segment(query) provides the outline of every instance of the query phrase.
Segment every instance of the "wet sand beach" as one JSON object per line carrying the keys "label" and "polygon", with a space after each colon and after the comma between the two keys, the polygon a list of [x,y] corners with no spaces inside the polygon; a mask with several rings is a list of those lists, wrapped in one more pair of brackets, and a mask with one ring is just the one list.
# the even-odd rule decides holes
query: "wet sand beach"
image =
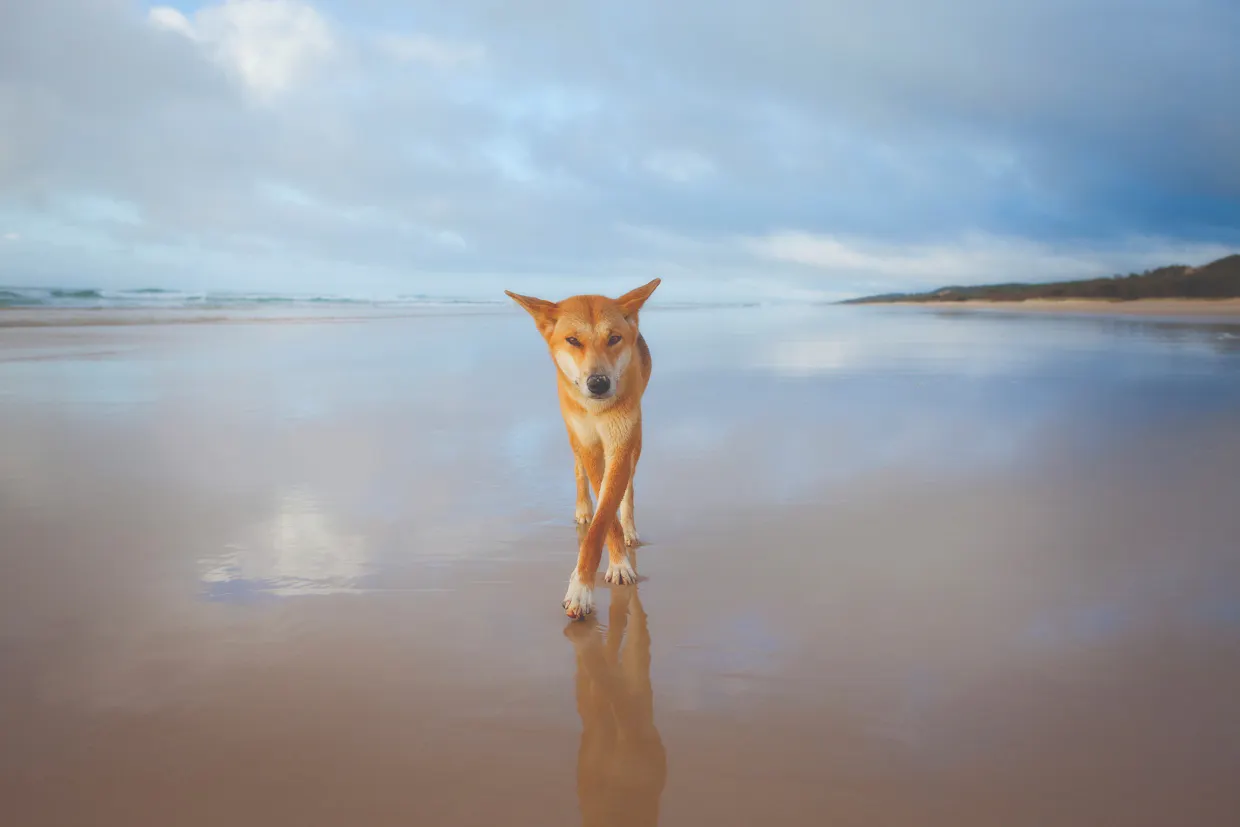
{"label": "wet sand beach", "polygon": [[526,316],[507,307],[476,312],[186,324],[40,325],[0,328],[0,805],[5,825],[650,825],[1232,825],[1240,815],[1240,324],[1184,320],[923,313],[886,307],[648,310],[641,321],[655,358],[636,493],[638,586],[596,586],[597,614],[573,625],[559,606],[575,553],[572,460],[556,406],[552,363]]}

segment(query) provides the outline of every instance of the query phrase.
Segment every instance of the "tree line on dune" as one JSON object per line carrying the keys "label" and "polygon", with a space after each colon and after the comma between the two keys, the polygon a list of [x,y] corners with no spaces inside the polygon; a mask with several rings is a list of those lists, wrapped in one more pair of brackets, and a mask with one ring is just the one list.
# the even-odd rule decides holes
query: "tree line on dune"
{"label": "tree line on dune", "polygon": [[970,286],[951,286],[924,293],[897,293],[847,300],[844,304],[898,302],[1020,301],[1035,299],[1086,299],[1116,301],[1129,301],[1141,299],[1211,299],[1240,298],[1240,254],[1235,254],[1196,268],[1184,265],[1173,265],[1131,274],[1074,281],[1047,283],[1012,283]]}

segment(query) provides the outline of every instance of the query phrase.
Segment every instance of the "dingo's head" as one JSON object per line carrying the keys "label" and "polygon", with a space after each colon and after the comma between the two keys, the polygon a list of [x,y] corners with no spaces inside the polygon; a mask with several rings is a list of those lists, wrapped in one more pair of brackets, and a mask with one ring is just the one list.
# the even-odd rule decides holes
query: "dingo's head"
{"label": "dingo's head", "polygon": [[638,330],[638,311],[662,280],[656,279],[615,299],[597,295],[578,295],[556,302],[504,292],[534,317],[537,328],[547,342],[553,359],[566,380],[587,399],[600,400],[611,398],[621,391],[622,377],[635,352]]}

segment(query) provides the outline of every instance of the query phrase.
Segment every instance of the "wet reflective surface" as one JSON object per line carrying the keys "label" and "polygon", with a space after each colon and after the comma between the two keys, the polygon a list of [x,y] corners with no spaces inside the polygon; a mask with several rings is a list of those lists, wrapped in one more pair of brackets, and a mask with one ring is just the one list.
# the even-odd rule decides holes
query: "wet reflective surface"
{"label": "wet reflective surface", "polygon": [[1005,824],[1233,824],[1240,810],[1240,508],[1240,324],[939,313],[903,308],[756,308],[648,311],[642,323],[656,359],[637,483],[638,588],[599,587],[596,618],[569,626],[558,605],[574,554],[572,466],[544,346],[520,311],[285,322],[0,329],[0,796],[15,825],[136,824],[251,824]]}

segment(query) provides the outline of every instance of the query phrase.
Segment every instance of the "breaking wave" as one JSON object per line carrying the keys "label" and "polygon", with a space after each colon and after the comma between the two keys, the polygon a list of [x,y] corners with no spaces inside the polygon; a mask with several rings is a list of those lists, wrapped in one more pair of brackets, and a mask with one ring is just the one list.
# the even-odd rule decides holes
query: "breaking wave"
{"label": "breaking wave", "polygon": [[226,308],[256,306],[304,305],[395,306],[501,305],[503,301],[417,295],[372,298],[326,295],[287,295],[274,293],[213,291],[201,292],[151,288],[108,290],[92,288],[42,288],[0,287],[0,308]]}

